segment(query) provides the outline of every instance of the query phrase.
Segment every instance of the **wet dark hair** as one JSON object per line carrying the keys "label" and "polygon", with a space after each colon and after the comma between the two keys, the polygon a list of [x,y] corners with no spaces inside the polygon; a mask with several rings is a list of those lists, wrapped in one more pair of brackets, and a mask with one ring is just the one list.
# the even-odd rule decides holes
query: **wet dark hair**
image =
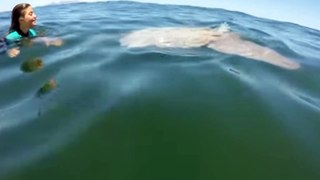
{"label": "wet dark hair", "polygon": [[11,25],[9,29],[9,33],[13,31],[15,31],[19,30],[20,26],[19,19],[20,17],[24,17],[25,15],[25,9],[26,9],[31,6],[30,4],[26,3],[20,3],[22,4],[18,4],[13,8],[11,18]]}

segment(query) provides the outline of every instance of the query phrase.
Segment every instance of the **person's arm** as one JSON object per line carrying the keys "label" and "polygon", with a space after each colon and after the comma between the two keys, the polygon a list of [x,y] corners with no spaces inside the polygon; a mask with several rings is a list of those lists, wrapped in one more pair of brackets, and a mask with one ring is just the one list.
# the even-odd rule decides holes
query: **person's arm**
{"label": "person's arm", "polygon": [[63,45],[63,40],[59,38],[55,38],[43,37],[36,37],[38,38],[35,38],[34,37],[33,42],[38,43],[43,43],[47,46],[59,46]]}
{"label": "person's arm", "polygon": [[4,54],[7,50],[7,46],[4,39],[2,37],[0,40],[0,54]]}
{"label": "person's arm", "polygon": [[12,45],[14,42],[15,41],[10,41],[12,40],[6,38],[5,41],[6,41],[5,45],[6,43],[6,55],[7,53],[8,57],[13,58],[19,55],[20,54],[20,50],[19,47],[16,47]]}
{"label": "person's arm", "polygon": [[16,32],[11,32],[13,33],[9,33],[4,39],[6,46],[6,52],[8,56],[8,57],[13,58],[19,55],[20,53],[20,51],[19,47],[16,46],[16,42],[20,40],[21,36]]}

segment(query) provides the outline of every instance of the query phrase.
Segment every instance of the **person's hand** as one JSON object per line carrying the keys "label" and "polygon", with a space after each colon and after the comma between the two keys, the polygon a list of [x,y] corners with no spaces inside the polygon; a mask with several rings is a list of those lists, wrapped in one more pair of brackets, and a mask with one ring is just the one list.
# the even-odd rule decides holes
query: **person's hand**
{"label": "person's hand", "polygon": [[33,38],[33,42],[40,43],[44,43],[47,47],[50,46],[59,46],[63,45],[63,40],[59,38],[43,37],[38,37],[34,39]]}
{"label": "person's hand", "polygon": [[17,47],[13,48],[7,50],[7,55],[11,58],[13,58],[19,55],[20,53],[20,49]]}
{"label": "person's hand", "polygon": [[59,46],[63,45],[63,40],[61,39],[57,39],[59,38],[50,40],[49,45],[54,46]]}

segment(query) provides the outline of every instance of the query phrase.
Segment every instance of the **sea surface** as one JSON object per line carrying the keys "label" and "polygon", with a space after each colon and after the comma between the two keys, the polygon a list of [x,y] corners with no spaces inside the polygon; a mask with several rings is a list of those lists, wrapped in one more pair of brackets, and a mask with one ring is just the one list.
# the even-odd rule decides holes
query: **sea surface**
{"label": "sea surface", "polygon": [[[56,47],[36,44],[22,46],[20,55],[16,58],[8,58],[5,54],[0,55],[0,180],[9,180],[105,179],[112,180],[210,180],[214,179],[275,180],[315,180],[320,178],[320,31],[295,24],[254,17],[243,13],[223,10],[185,6],[162,5],[126,2],[102,2],[98,3],[79,3],[56,5],[34,8],[38,18],[38,26],[35,28],[40,36],[63,38],[64,46]],[[289,70],[259,61],[255,61],[241,56],[224,54],[205,47],[188,49],[147,47],[131,49],[121,46],[120,39],[132,31],[150,27],[207,27],[214,28],[226,22],[232,31],[253,42],[270,48],[299,63],[301,67],[296,70]],[[6,34],[10,21],[10,12],[2,12],[0,16],[0,36]],[[39,66],[24,68],[36,57]]]}

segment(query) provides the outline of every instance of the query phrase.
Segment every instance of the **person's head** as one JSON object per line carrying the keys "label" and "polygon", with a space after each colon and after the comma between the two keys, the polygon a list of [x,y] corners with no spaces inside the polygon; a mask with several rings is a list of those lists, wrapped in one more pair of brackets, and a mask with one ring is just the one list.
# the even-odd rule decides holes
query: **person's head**
{"label": "person's head", "polygon": [[24,3],[20,3],[22,4],[18,4],[13,8],[11,18],[11,25],[9,31],[10,32],[16,30],[17,30],[22,26],[26,28],[31,28],[36,25],[36,14],[34,13],[32,8],[30,4]]}

